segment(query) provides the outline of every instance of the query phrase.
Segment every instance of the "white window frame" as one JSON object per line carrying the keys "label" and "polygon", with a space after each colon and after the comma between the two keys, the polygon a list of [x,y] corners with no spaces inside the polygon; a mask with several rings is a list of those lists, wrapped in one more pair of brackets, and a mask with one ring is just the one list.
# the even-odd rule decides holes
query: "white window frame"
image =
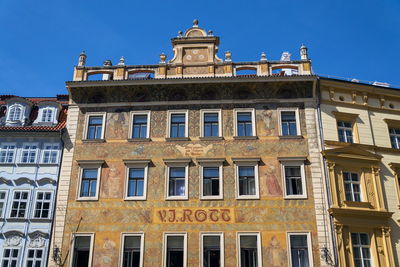
{"label": "white window frame", "polygon": [[238,131],[237,122],[238,124],[237,115],[238,113],[247,112],[251,112],[252,116],[252,135],[250,136],[257,136],[256,129],[256,120],[255,116],[256,116],[254,108],[236,108],[233,110],[234,114],[234,136],[237,137],[249,137],[247,136],[238,136]]}
{"label": "white window frame", "polygon": [[[200,199],[205,200],[219,199],[223,199],[224,198],[223,189],[223,160],[215,160],[211,159],[207,160],[208,159],[200,160],[198,158],[200,178],[199,181],[200,195]],[[219,171],[219,195],[213,196],[204,196],[203,180],[204,178],[203,173],[203,169],[206,167],[218,167]]]}
{"label": "white window frame", "polygon": [[[8,109],[7,110],[7,121],[12,122],[21,122],[23,120],[25,111],[25,106],[19,103],[15,103],[11,105],[10,105]],[[20,108],[21,110],[21,111],[20,115],[18,119],[11,119],[11,110],[14,108]],[[15,115],[15,112],[14,113]]]}
{"label": "white window frame", "polygon": [[4,192],[5,194],[5,196],[3,200],[0,199],[0,202],[3,202],[3,208],[1,213],[0,211],[0,218],[4,218],[6,217],[6,213],[8,201],[8,191],[7,189],[3,190],[4,189],[0,190],[0,193]]}
{"label": "white window frame", "polygon": [[[27,247],[25,251],[26,251],[25,258],[25,266],[27,266],[28,260],[31,260],[28,258],[29,252],[29,250],[35,250],[36,253],[36,250],[42,250],[42,258],[40,259],[41,263],[40,267],[44,267],[47,259],[46,258],[46,247]],[[38,257],[37,259],[36,256],[33,258],[31,258],[34,262],[35,264],[35,260],[38,260]],[[34,264],[33,266],[35,266]]]}
{"label": "white window frame", "polygon": [[[308,195],[307,194],[307,186],[305,172],[304,160],[294,159],[295,160],[287,159],[282,159],[281,161],[280,159],[281,166],[281,170],[283,182],[284,190],[284,198],[287,199],[307,199]],[[289,195],[287,194],[286,185],[286,180],[285,167],[287,166],[299,166],[300,168],[301,178],[302,184],[303,194],[299,195]]]}
{"label": "white window frame", "polygon": [[[41,161],[39,161],[43,164],[57,164],[59,163],[60,153],[61,148],[59,143],[44,143],[43,146],[41,154]],[[45,152],[50,152],[50,155],[49,160],[51,157],[51,152],[52,152],[55,151],[57,152],[56,162],[52,163],[53,162],[44,162],[45,156]],[[46,149],[47,144],[48,145],[52,146],[56,146],[56,144],[58,148],[56,149]]]}
{"label": "white window frame", "polygon": [[187,232],[165,232],[163,235],[163,249],[162,253],[163,259],[163,267],[167,267],[167,240],[168,236],[183,236],[184,238],[183,243],[184,241],[183,263],[183,267],[187,267]]}
{"label": "white window frame", "polygon": [[[354,121],[341,119],[337,119],[336,122],[337,132],[338,140],[339,142],[350,143],[356,143],[355,136],[354,126],[356,122]],[[345,141],[341,141],[340,138],[339,132],[340,130],[344,130],[344,135]],[[339,126],[338,123],[340,122],[347,123],[351,123],[351,127]],[[346,133],[347,130],[351,130],[351,136],[352,142],[349,142],[348,138],[349,138]]]}
{"label": "white window frame", "polygon": [[[189,177],[189,165],[191,160],[189,159],[185,159],[181,160],[177,159],[172,159],[174,160],[164,160],[165,164],[166,164],[165,181],[165,199],[168,200],[188,200],[188,196],[189,190],[188,185],[189,185],[188,181]],[[184,167],[185,169],[185,195],[183,196],[169,196],[169,178],[170,168],[172,167]]]}
{"label": "white window frame", "polygon": [[90,241],[89,256],[88,267],[91,267],[92,265],[93,250],[94,244],[95,233],[72,233],[71,248],[71,255],[69,261],[69,266],[72,267],[73,265],[74,252],[75,244],[76,237],[83,236],[90,236]]}
{"label": "white window frame", "polygon": [[[188,116],[188,110],[168,110],[167,113],[167,138],[188,138],[188,123],[189,125]],[[172,137],[170,136],[171,132],[171,116],[174,114],[185,114],[185,136],[183,137]]]}
{"label": "white window frame", "polygon": [[[364,178],[362,173],[356,171],[352,171],[342,170],[341,173],[343,184],[344,187],[343,190],[345,196],[344,200],[346,201],[353,202],[363,202],[364,198],[363,193],[364,190],[363,189],[362,179]],[[346,197],[346,193],[345,186],[346,184],[350,184],[351,186],[352,196],[353,200],[355,197],[353,184],[358,184],[360,192],[359,193],[360,197],[360,201],[352,200],[348,200]],[[358,182],[352,182],[354,181],[346,182],[345,179],[345,173],[347,173],[351,176],[353,175],[351,174],[356,174],[358,178]]]}
{"label": "white window frame", "polygon": [[[31,218],[37,220],[47,220],[52,218],[53,204],[54,200],[53,202],[55,192],[52,190],[46,190],[42,189],[40,190],[36,190],[34,194],[35,194],[35,198],[33,208],[32,206],[32,211]],[[50,203],[49,208],[48,218],[41,218],[35,217],[36,205],[36,204],[38,201],[38,194],[41,193],[51,193],[51,198],[47,201]],[[42,209],[40,210],[43,210],[43,206]],[[43,204],[43,201],[42,202]]]}
{"label": "white window frame", "polygon": [[125,237],[140,237],[140,262],[139,266],[142,267],[143,267],[144,257],[144,241],[145,235],[144,237],[144,232],[127,232],[121,234],[121,245],[120,262],[119,260],[120,267],[124,266],[123,265],[124,249],[125,241]]}
{"label": "white window frame", "polygon": [[[19,266],[20,260],[22,256],[21,257],[21,253],[23,253],[22,247],[18,246],[14,246],[10,247],[3,246],[2,251],[2,256],[0,260],[0,264],[2,264],[4,260],[5,259],[4,254],[5,254],[5,250],[7,249],[11,250],[10,255],[9,259],[8,257],[9,263],[7,266],[3,266],[3,264],[2,267],[6,267],[11,266],[10,261],[11,260],[16,259],[16,266]],[[13,249],[14,250],[18,250],[18,257],[16,258],[15,259],[12,255],[11,257]]]}
{"label": "white window frame", "polygon": [[[95,140],[93,141],[100,140],[104,140],[105,138],[105,128],[106,112],[87,112],[85,115],[84,134],[83,132],[84,140]],[[102,129],[101,138],[99,139],[88,139],[89,119],[89,118],[93,116],[101,116],[103,117],[102,122]]]}
{"label": "white window frame", "polygon": [[[40,151],[39,152],[39,147],[38,143],[23,143],[21,149],[21,151],[19,157],[19,163],[24,164],[37,164],[38,160],[38,156]],[[24,152],[26,151],[25,146],[27,145],[32,146],[36,146],[35,157],[35,158],[34,162],[23,162]],[[29,151],[31,151],[30,148]]]}
{"label": "white window frame", "polygon": [[[150,161],[151,160],[126,160],[125,163],[126,175],[125,182],[124,199],[127,200],[146,200],[147,198],[147,193],[148,173],[148,169]],[[143,192],[143,196],[128,196],[129,182],[129,169],[131,169],[132,168],[143,168],[144,170],[144,179]]]}
{"label": "white window frame", "polygon": [[[31,199],[31,190],[27,189],[17,189],[12,191],[11,202],[11,208],[9,208],[8,217],[10,219],[25,219],[29,217],[27,216],[31,216],[27,213],[29,213],[29,206]],[[22,192],[20,193],[27,192],[28,194],[26,203],[25,216],[23,217],[11,217],[13,203],[14,201],[14,196],[15,192]],[[18,210],[19,212],[19,209]]]}
{"label": "white window frame", "polygon": [[[357,247],[357,249],[364,248],[366,248],[366,245],[355,245],[352,240],[352,234],[357,234],[359,238],[360,236],[360,234],[365,234],[368,236],[368,240],[369,244],[368,247],[370,255],[370,260],[371,266],[373,266],[374,260],[374,256],[371,249],[371,236],[369,233],[365,232],[350,232],[350,236],[352,253],[352,261],[354,265],[355,263],[355,259],[353,249],[354,251],[354,247]],[[363,254],[362,252],[362,256],[365,256]],[[364,259],[364,257],[363,258],[360,259]]]}
{"label": "white window frame", "polygon": [[[207,138],[218,137],[222,137],[222,120],[221,109],[201,109],[200,112],[200,136],[203,137]],[[218,136],[205,136],[204,133],[204,115],[208,113],[217,113],[218,115]]]}
{"label": "white window frame", "polygon": [[[40,122],[45,123],[53,123],[55,122],[55,118],[57,111],[58,110],[54,107],[48,106],[44,107],[41,107],[39,108],[40,114],[39,113],[40,118]],[[43,120],[43,116],[45,111],[47,112],[49,111],[51,112],[51,116],[50,121]],[[46,117],[45,119],[47,119],[47,114]]]}
{"label": "white window frame", "polygon": [[[150,131],[151,111],[149,110],[145,110],[143,111],[131,111],[130,114],[129,130],[129,134],[128,139],[137,139],[150,138]],[[135,115],[147,115],[147,123],[146,127],[147,127],[146,133],[146,137],[140,138],[134,138],[133,135],[133,120]]]}
{"label": "white window frame", "polygon": [[292,266],[292,259],[291,250],[290,237],[293,235],[306,235],[307,237],[308,256],[309,260],[309,266],[313,266],[313,260],[312,243],[311,236],[310,232],[287,232],[286,234],[287,242],[288,258],[289,266]]}
{"label": "white window frame", "polygon": [[262,253],[261,248],[262,250],[261,239],[261,233],[259,232],[237,232],[236,238],[237,254],[237,265],[238,267],[242,267],[241,264],[241,256],[240,258],[241,253],[240,241],[240,237],[243,236],[257,236],[257,254],[258,266],[256,267],[262,267]]}
{"label": "white window frame", "polygon": [[[0,144],[0,153],[2,153],[4,149],[3,146],[14,146],[13,153],[12,161],[10,162],[4,161],[6,162],[0,162],[0,164],[11,164],[15,162],[17,151],[17,144],[15,143],[9,142],[5,142]],[[12,150],[7,148],[6,151],[6,157],[5,159],[7,160],[8,153]]]}
{"label": "white window frame", "polygon": [[[233,159],[234,163],[235,171],[235,189],[236,199],[258,199],[260,198],[259,177],[259,159]],[[255,188],[256,194],[254,195],[240,195],[239,192],[239,185],[240,187],[239,180],[239,167],[254,167],[255,184]]]}
{"label": "white window frame", "polygon": [[[88,161],[90,162],[79,163],[78,161],[79,167],[79,182],[77,192],[77,200],[79,201],[92,200],[98,200],[99,198],[99,191],[101,178],[102,164],[105,162],[92,162]],[[81,197],[82,180],[83,170],[86,169],[97,169],[97,175],[96,192],[96,196],[91,197]]]}
{"label": "white window frame", "polygon": [[[391,133],[391,130],[393,130],[395,131],[400,129],[400,127],[390,127],[389,125],[388,129],[389,133],[389,137],[391,145],[392,148],[395,149],[400,149],[400,134],[395,133]],[[392,137],[396,138],[395,139],[395,143],[392,142]]]}
{"label": "white window frame", "polygon": [[[279,131],[279,135],[282,136],[283,136],[282,127],[282,112],[295,112],[296,126],[297,135],[294,136],[301,136],[301,129],[299,113],[299,108],[295,107],[291,108],[279,108],[277,109],[278,113]],[[293,135],[288,135],[288,137],[292,136]]]}
{"label": "white window frame", "polygon": [[200,232],[200,267],[202,267],[204,266],[203,259],[203,255],[204,249],[203,244],[204,240],[204,236],[219,236],[220,238],[220,267],[224,267],[224,233],[222,232]]}

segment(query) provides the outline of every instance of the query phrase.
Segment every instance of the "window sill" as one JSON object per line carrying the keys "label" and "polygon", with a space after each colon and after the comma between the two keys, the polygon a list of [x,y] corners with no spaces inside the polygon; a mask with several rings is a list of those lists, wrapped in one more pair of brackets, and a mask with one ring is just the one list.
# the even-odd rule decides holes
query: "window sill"
{"label": "window sill", "polygon": [[181,141],[190,141],[190,138],[188,137],[170,137],[166,138],[167,143],[168,142]]}
{"label": "window sill", "polygon": [[236,140],[255,140],[259,138],[256,136],[234,136],[232,137]]}
{"label": "window sill", "polygon": [[19,166],[24,165],[31,166],[38,165],[38,163],[34,162],[36,163],[30,163],[18,162],[17,165]]}
{"label": "window sill", "polygon": [[186,197],[168,197],[164,200],[169,201],[187,201],[188,199],[188,197],[184,196]]}
{"label": "window sill", "polygon": [[35,222],[49,222],[52,220],[49,218],[31,218],[30,221]]}
{"label": "window sill", "polygon": [[201,196],[200,199],[202,201],[217,200],[223,200],[223,196]]}
{"label": "window sill", "polygon": [[301,135],[290,135],[284,136],[280,135],[279,138],[282,139],[302,139],[305,138]]}
{"label": "window sill", "polygon": [[78,198],[75,200],[81,202],[82,201],[86,201],[91,202],[98,201],[98,200],[97,196],[96,198],[92,197],[94,198],[86,198],[80,197],[82,198]]}
{"label": "window sill", "polygon": [[283,197],[285,198],[283,199],[292,200],[304,200],[308,199],[308,197],[304,195],[288,195]]}
{"label": "window sill", "polygon": [[125,200],[123,201],[145,201],[148,200],[144,197],[137,197],[139,198],[131,197],[127,197],[123,199]]}
{"label": "window sill", "polygon": [[15,163],[8,163],[2,162],[4,163],[0,163],[1,166],[13,166],[17,164]]}
{"label": "window sill", "polygon": [[29,219],[27,218],[13,218],[10,217],[6,218],[8,222],[17,222],[26,221]]}
{"label": "window sill", "polygon": [[101,143],[105,142],[105,139],[82,139],[82,142],[85,143]]}
{"label": "window sill", "polygon": [[236,199],[239,200],[259,200],[260,198],[259,196],[253,195],[247,195],[243,196],[237,196]]}
{"label": "window sill", "polygon": [[215,141],[224,140],[224,137],[220,136],[213,136],[209,137],[200,137],[198,138],[202,141]]}
{"label": "window sill", "polygon": [[346,207],[359,208],[369,208],[369,209],[373,208],[373,207],[370,202],[365,202],[349,201],[344,201],[344,205],[345,203]]}
{"label": "window sill", "polygon": [[128,142],[148,142],[152,141],[151,138],[130,138],[126,140],[128,140]]}

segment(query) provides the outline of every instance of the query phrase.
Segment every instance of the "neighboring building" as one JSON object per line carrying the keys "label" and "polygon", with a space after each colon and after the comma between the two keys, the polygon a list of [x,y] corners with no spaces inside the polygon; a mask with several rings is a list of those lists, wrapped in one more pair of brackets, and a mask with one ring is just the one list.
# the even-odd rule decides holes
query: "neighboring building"
{"label": "neighboring building", "polygon": [[321,102],[321,113],[325,150],[323,151],[329,176],[332,203],[329,212],[333,216],[337,243],[338,255],[340,266],[399,266],[400,247],[399,242],[400,231],[399,224],[400,214],[399,210],[400,132],[400,90],[391,88],[325,78],[320,78]]}
{"label": "neighboring building", "polygon": [[68,96],[60,95],[56,97],[36,98],[30,98],[2,95],[0,99],[0,243],[0,266],[4,267],[25,266],[46,266],[48,257],[52,223],[63,143],[61,137],[66,121]]}
{"label": "neighboring building", "polygon": [[[311,71],[311,64],[305,47],[301,46],[301,60],[290,60],[290,53],[285,53],[280,61],[268,61],[263,52],[258,62],[232,62],[230,52],[225,52],[225,61],[217,57],[219,38],[200,28],[195,20],[193,27],[172,40],[174,56],[168,63],[164,54],[160,55],[160,63],[153,65],[127,66],[122,58],[117,66],[108,61],[102,67],[86,67],[86,55],[82,53],[72,81],[67,83],[70,99],[67,127],[71,147],[64,150],[63,166],[61,171],[50,266],[242,266],[327,266],[333,263],[333,252],[322,162],[317,109],[318,105],[317,78]],[[93,75],[100,75],[99,80],[92,80]]]}

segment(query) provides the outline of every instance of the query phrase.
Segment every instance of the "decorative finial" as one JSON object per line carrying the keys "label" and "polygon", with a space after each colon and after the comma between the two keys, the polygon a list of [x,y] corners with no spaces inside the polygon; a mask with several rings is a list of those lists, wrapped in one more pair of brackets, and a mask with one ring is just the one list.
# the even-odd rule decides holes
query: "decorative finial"
{"label": "decorative finial", "polygon": [[86,57],[85,51],[82,51],[80,54],[78,62],[78,66],[82,67],[85,66],[86,62],[87,55]]}
{"label": "decorative finial", "polygon": [[166,63],[166,60],[167,56],[163,53],[161,53],[159,57],[160,58],[160,62],[158,63],[162,64]]}
{"label": "decorative finial", "polygon": [[265,62],[263,61],[267,61],[266,53],[264,52],[262,52],[260,57],[260,61]]}
{"label": "decorative finial", "polygon": [[300,52],[301,60],[308,60],[308,49],[303,43],[300,48]]}
{"label": "decorative finial", "polygon": [[283,52],[281,56],[281,61],[291,61],[291,54],[288,52]]}
{"label": "decorative finial", "polygon": [[121,56],[121,57],[118,64],[120,66],[124,66],[125,64],[125,60],[123,56]]}
{"label": "decorative finial", "polygon": [[108,59],[103,62],[103,66],[112,66],[112,61]]}
{"label": "decorative finial", "polygon": [[213,36],[213,31],[211,30],[208,31],[208,36]]}
{"label": "decorative finial", "polygon": [[182,38],[183,36],[183,32],[182,31],[178,31],[178,38]]}
{"label": "decorative finial", "polygon": [[225,54],[225,61],[227,62],[231,62],[232,60],[231,59],[232,53],[230,51],[226,51]]}
{"label": "decorative finial", "polygon": [[193,27],[198,27],[198,25],[199,21],[196,19],[194,19],[193,22]]}

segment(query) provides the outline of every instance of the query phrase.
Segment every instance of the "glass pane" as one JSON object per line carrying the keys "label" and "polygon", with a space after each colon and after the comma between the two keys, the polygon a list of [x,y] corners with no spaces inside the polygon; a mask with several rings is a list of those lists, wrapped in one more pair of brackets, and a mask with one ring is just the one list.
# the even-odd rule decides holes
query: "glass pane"
{"label": "glass pane", "polygon": [[147,124],[147,115],[134,115],[134,119],[133,120],[134,124],[139,124],[137,123],[143,124]]}
{"label": "glass pane", "polygon": [[257,248],[257,236],[246,236],[242,235],[241,237],[240,235],[240,247],[243,248]]}
{"label": "glass pane", "polygon": [[103,117],[101,116],[90,116],[89,119],[89,124],[92,125],[101,125],[103,120]]}
{"label": "glass pane", "polygon": [[183,250],[184,246],[184,237],[182,236],[167,236],[167,249],[180,250],[184,251]]}
{"label": "glass pane", "polygon": [[124,247],[126,248],[135,249],[140,249],[141,239],[141,237],[139,236],[126,236],[125,239]]}
{"label": "glass pane", "polygon": [[93,179],[97,179],[97,173],[98,169],[85,169],[84,168],[82,177],[84,178]]}
{"label": "glass pane", "polygon": [[237,118],[238,122],[251,122],[252,120],[252,116],[251,112],[238,112],[237,114]]}
{"label": "glass pane", "polygon": [[239,176],[248,176],[253,177],[254,175],[254,167],[248,167],[240,166],[239,169]]}
{"label": "glass pane", "polygon": [[177,177],[184,178],[185,176],[185,167],[171,167],[170,170],[170,177]]}
{"label": "glass pane", "polygon": [[89,236],[79,236],[75,237],[75,248],[85,249],[89,249],[90,247],[91,237]]}
{"label": "glass pane", "polygon": [[171,122],[174,123],[185,123],[185,114],[172,114],[171,117]]}

